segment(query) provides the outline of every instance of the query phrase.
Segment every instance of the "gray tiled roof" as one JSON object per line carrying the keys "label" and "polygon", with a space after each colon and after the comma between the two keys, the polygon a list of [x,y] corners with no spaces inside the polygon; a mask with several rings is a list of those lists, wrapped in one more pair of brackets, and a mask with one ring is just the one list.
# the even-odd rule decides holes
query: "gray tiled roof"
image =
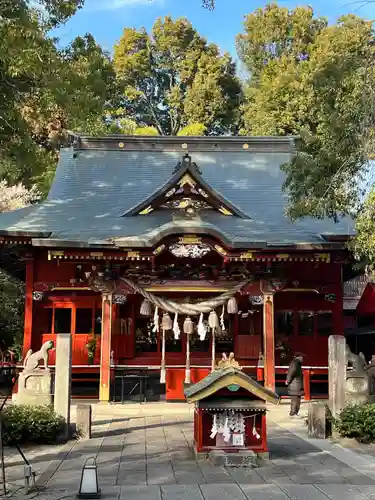
{"label": "gray tiled roof", "polygon": [[[113,238],[120,238],[135,245],[144,245],[153,233],[154,240],[158,238],[158,228],[166,234],[178,231],[178,226],[169,212],[157,211],[146,216],[122,216],[164,186],[171,176],[182,155],[180,151],[137,151],[88,149],[74,150],[70,148],[62,150],[54,182],[47,200],[40,204],[10,213],[0,215],[0,232],[27,232],[33,234],[51,232],[50,239],[81,244],[100,244]],[[220,151],[190,152],[192,159],[202,172],[202,177],[214,190],[241,210],[249,219],[230,217],[210,212],[203,214],[201,223],[192,223],[198,232],[217,233],[234,245],[238,246],[261,242],[271,245],[285,245],[297,243],[325,243],[320,235],[326,233],[340,235],[353,234],[352,221],[343,220],[336,224],[329,220],[302,219],[293,224],[285,216],[286,197],[282,190],[284,175],[279,166],[290,159],[289,153],[276,152]]]}

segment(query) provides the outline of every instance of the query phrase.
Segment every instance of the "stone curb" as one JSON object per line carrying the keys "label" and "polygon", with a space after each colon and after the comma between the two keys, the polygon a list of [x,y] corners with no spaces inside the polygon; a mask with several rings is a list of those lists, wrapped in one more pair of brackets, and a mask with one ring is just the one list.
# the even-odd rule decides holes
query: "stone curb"
{"label": "stone curb", "polygon": [[77,443],[77,441],[75,440],[65,444],[62,448],[57,454],[58,458],[53,459],[50,464],[44,472],[40,475],[36,481],[36,486],[39,488],[44,488],[56,472],[59,467],[65,460],[68,454],[70,453]]}

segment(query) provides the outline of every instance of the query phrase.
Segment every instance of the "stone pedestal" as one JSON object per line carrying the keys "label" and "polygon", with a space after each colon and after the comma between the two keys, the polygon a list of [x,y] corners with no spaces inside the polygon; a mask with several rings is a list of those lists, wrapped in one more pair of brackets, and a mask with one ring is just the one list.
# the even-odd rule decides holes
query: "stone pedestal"
{"label": "stone pedestal", "polygon": [[313,402],[315,403],[310,403],[308,411],[308,436],[313,438],[326,439],[326,407],[325,403]]}
{"label": "stone pedestal", "polygon": [[50,405],[52,402],[52,377],[50,371],[47,369],[41,369],[33,371],[20,373],[18,381],[18,391],[16,399],[16,404],[39,405]]}
{"label": "stone pedestal", "polygon": [[92,414],[92,409],[91,405],[77,405],[76,414],[76,428],[80,438],[83,439],[91,439]]}
{"label": "stone pedestal", "polygon": [[333,418],[336,417],[345,406],[345,392],[346,370],[346,342],[344,336],[329,336],[329,343],[328,361],[329,373],[329,403]]}
{"label": "stone pedestal", "polygon": [[257,456],[255,452],[250,450],[245,450],[237,452],[231,453],[227,453],[222,450],[212,450],[208,455],[209,460],[213,466],[228,467],[258,467],[258,461]]}
{"label": "stone pedestal", "polygon": [[62,438],[67,440],[69,436],[70,416],[71,380],[72,344],[71,346],[72,338],[70,333],[68,334],[57,334],[56,347],[55,377],[54,408],[58,414],[64,417],[66,423]]}
{"label": "stone pedestal", "polygon": [[369,378],[367,374],[362,375],[357,373],[348,371],[347,374],[345,386],[345,400],[346,404],[362,404],[368,402],[373,402],[374,396],[370,394],[370,383]]}

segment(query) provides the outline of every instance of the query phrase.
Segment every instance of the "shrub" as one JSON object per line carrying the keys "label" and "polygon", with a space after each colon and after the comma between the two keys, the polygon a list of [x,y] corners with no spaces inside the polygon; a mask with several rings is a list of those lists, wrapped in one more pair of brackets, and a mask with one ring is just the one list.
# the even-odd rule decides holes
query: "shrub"
{"label": "shrub", "polygon": [[55,442],[58,436],[61,432],[65,421],[63,417],[55,413],[53,407],[45,405],[32,406],[28,405],[11,405],[3,410],[1,414],[4,424],[4,443],[9,444],[32,442],[45,444]]}
{"label": "shrub", "polygon": [[375,403],[364,403],[366,404],[350,405],[343,409],[334,422],[334,427],[342,437],[354,438],[361,442],[370,442],[375,441]]}

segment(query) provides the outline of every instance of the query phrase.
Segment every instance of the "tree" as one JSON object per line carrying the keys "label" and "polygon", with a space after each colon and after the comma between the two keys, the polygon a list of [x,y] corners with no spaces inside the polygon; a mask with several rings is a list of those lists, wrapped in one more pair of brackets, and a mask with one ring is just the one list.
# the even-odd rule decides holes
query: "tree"
{"label": "tree", "polygon": [[374,185],[366,198],[357,216],[356,223],[356,237],[351,242],[350,247],[357,259],[364,261],[370,270],[373,271],[375,262],[375,216],[374,218],[375,210],[375,187]]}
{"label": "tree", "polygon": [[32,7],[24,0],[3,0],[1,16],[3,21],[0,25],[0,95],[2,99],[0,117],[0,178],[4,178],[13,183],[24,182],[28,187],[37,179],[39,184],[46,190],[55,167],[58,149],[64,142],[67,129],[85,130],[92,133],[105,126],[102,119],[104,109],[113,89],[114,75],[109,58],[95,42],[91,35],[76,38],[67,48],[59,49],[55,40],[49,36],[49,30],[64,22],[79,8],[83,5],[83,0],[39,0],[38,4],[43,10]]}
{"label": "tree", "polygon": [[202,4],[204,8],[206,8],[210,10],[213,10],[215,7],[215,0],[202,0]]}
{"label": "tree", "polygon": [[[22,344],[23,340],[24,291],[24,284],[17,274],[15,267],[18,264],[16,259],[10,266],[12,269],[12,275],[2,268],[0,270],[0,325],[1,337],[0,348],[7,347],[14,345]],[[14,186],[9,186],[6,181],[0,181],[0,212],[6,212],[25,207],[34,203],[40,199],[40,194],[35,186],[30,189],[25,188],[22,184]],[[4,262],[5,253],[7,255],[7,261],[9,262],[10,255],[5,247],[1,251],[2,266]]]}
{"label": "tree", "polygon": [[177,134],[179,136],[204,136],[206,133],[206,127],[203,125],[199,123],[194,123],[190,125],[188,125],[180,130]]}
{"label": "tree", "polygon": [[285,186],[290,197],[289,215],[293,218],[308,215],[319,217],[328,216],[335,219],[341,214],[354,210],[358,205],[358,179],[363,173],[368,163],[364,143],[365,122],[372,98],[368,89],[374,88],[374,38],[372,24],[354,15],[344,16],[334,25],[328,26],[326,19],[315,18],[312,8],[298,8],[292,11],[271,4],[250,14],[245,21],[245,33],[239,36],[237,40],[240,57],[251,75],[246,91],[246,102],[243,108],[243,127],[241,132],[257,135],[299,135],[301,139],[297,152],[292,161],[283,167],[287,175]]}
{"label": "tree", "polygon": [[30,205],[40,200],[40,194],[36,186],[32,186],[29,190],[21,184],[10,186],[8,184],[5,180],[0,181],[0,212],[8,212],[22,208]]}
{"label": "tree", "polygon": [[169,17],[156,20],[150,35],[143,29],[126,28],[114,51],[114,64],[119,85],[123,87],[123,96],[120,110],[116,118],[125,117],[134,121],[140,126],[152,126],[162,135],[176,135],[182,127],[195,123],[199,123],[206,128],[208,134],[220,134],[233,131],[236,123],[241,90],[234,63],[228,54],[221,55],[217,46],[206,42],[186,19],[173,20]]}

